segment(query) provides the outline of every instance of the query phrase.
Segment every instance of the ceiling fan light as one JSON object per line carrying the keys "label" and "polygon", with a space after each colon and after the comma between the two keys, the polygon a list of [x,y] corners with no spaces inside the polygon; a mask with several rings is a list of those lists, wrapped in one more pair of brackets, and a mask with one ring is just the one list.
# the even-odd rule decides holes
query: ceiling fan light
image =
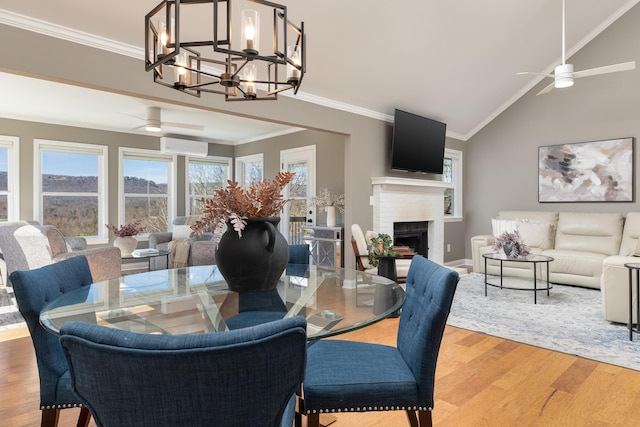
{"label": "ceiling fan light", "polygon": [[145,130],[151,132],[159,132],[162,130],[159,124],[155,124],[149,123],[145,126]]}
{"label": "ceiling fan light", "polygon": [[572,64],[562,64],[554,68],[556,69],[554,71],[555,80],[554,84],[555,88],[566,88],[574,85],[573,74],[574,69]]}

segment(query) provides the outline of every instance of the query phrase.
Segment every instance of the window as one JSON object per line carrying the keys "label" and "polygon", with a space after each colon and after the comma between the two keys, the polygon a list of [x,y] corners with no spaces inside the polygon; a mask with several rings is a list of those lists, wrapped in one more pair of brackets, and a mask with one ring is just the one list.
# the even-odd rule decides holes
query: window
{"label": "window", "polygon": [[201,214],[201,204],[198,200],[204,197],[211,197],[215,190],[226,188],[227,184],[227,180],[231,179],[231,159],[221,157],[217,158],[211,157],[205,158],[187,158],[187,193],[189,200],[187,211],[190,214]]}
{"label": "window", "polygon": [[37,179],[34,217],[44,224],[53,225],[66,236],[86,236],[88,240],[107,239],[107,231],[104,226],[106,217],[107,203],[106,197],[107,191],[107,146],[55,141],[35,140],[34,145],[34,168]]}
{"label": "window", "polygon": [[240,157],[236,157],[236,167],[235,174],[237,183],[242,186],[247,186],[254,182],[259,181],[263,179],[263,153],[253,155]]}
{"label": "window", "polygon": [[127,224],[138,219],[143,219],[148,233],[166,231],[168,230],[169,219],[175,215],[175,181],[175,170],[176,158],[172,155],[160,154],[154,151],[120,148],[120,191],[121,199],[119,217],[120,224]]}
{"label": "window", "polygon": [[19,138],[15,137],[0,136],[0,221],[12,221],[20,219],[19,208],[19,189],[18,184],[19,166]]}
{"label": "window", "polygon": [[446,186],[444,194],[445,201],[444,206],[444,210],[445,220],[449,218],[461,219],[463,217],[462,202],[462,152],[457,150],[445,149],[445,153],[443,175],[442,179]]}

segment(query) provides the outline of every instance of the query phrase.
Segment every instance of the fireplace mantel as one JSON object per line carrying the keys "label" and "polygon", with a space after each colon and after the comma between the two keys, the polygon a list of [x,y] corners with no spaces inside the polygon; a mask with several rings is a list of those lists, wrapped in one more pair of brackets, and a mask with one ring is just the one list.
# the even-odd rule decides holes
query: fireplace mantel
{"label": "fireplace mantel", "polygon": [[393,236],[393,222],[429,221],[428,243],[429,251],[429,258],[433,261],[443,264],[444,252],[444,190],[449,186],[441,181],[388,177],[372,177],[373,196],[369,199],[373,209],[373,230]]}
{"label": "fireplace mantel", "polygon": [[392,177],[372,177],[372,185],[389,185],[408,186],[429,187],[442,188],[446,188],[451,185],[446,184],[441,181],[429,180],[423,180],[406,178]]}

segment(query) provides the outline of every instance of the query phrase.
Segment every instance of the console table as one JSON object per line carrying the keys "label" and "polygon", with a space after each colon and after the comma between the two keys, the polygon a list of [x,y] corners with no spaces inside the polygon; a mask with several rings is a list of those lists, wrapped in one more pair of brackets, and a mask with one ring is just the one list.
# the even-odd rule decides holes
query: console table
{"label": "console table", "polygon": [[310,251],[310,264],[315,265],[341,267],[343,266],[343,253],[342,249],[343,243],[343,227],[313,226],[303,226],[302,229],[304,234],[303,238],[303,242],[309,245]]}

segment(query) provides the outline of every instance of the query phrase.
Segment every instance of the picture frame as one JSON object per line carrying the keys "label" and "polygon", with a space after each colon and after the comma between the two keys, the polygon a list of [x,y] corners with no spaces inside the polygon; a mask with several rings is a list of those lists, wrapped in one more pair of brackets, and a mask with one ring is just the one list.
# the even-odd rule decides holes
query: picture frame
{"label": "picture frame", "polygon": [[595,141],[544,146],[539,147],[538,160],[538,199],[540,203],[567,202],[633,202],[635,191],[634,184],[635,138],[631,137]]}

